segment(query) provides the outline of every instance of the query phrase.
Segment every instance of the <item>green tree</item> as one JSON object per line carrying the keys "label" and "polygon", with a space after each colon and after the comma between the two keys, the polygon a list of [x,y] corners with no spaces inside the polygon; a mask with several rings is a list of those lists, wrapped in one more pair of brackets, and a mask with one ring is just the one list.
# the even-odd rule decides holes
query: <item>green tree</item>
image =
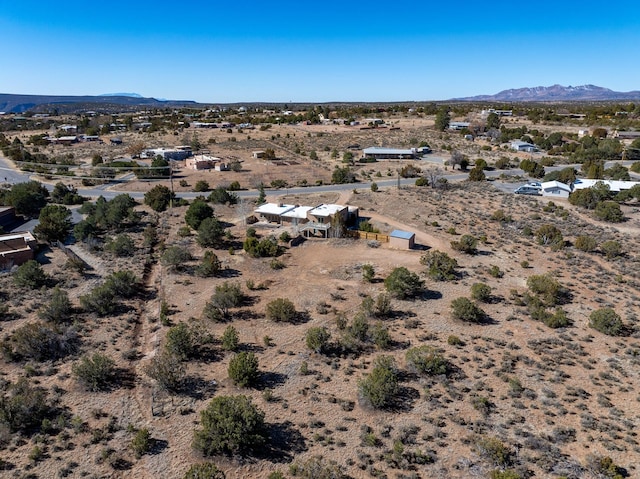
{"label": "green tree", "polygon": [[175,199],[175,194],[167,187],[163,185],[156,185],[144,194],[144,203],[149,206],[155,211],[160,212],[165,211]]}
{"label": "green tree", "polygon": [[277,298],[267,304],[265,314],[267,319],[276,322],[294,322],[298,314],[294,305],[288,298]]}
{"label": "green tree", "polygon": [[618,223],[624,221],[624,215],[620,208],[620,206],[617,202],[613,201],[602,201],[597,204],[594,213],[597,218],[603,221],[614,223]]}
{"label": "green tree", "polygon": [[420,262],[423,265],[427,267],[427,273],[429,277],[437,281],[452,280],[456,279],[456,269],[458,265],[457,261],[449,256],[445,253],[438,250],[430,250],[421,257]]}
{"label": "green tree", "polygon": [[32,218],[37,216],[39,212],[46,204],[49,193],[47,189],[40,183],[36,181],[30,181],[23,183],[18,183],[13,185],[10,190],[3,195],[2,202],[7,205],[14,207],[17,214],[23,215]]}
{"label": "green tree", "polygon": [[331,337],[330,333],[326,327],[313,327],[308,329],[305,335],[305,341],[307,348],[317,353],[322,353],[326,348],[329,342]]}
{"label": "green tree", "polygon": [[229,325],[224,331],[221,338],[222,348],[227,351],[236,351],[239,346],[239,335],[237,330],[233,326]]}
{"label": "green tree", "polygon": [[258,359],[253,352],[247,352],[243,351],[234,355],[231,359],[228,368],[228,375],[235,385],[241,387],[249,387],[255,384],[259,376],[258,363]]}
{"label": "green tree", "polygon": [[146,428],[140,428],[135,434],[131,441],[130,446],[137,458],[139,458],[151,451],[154,442],[148,429]]}
{"label": "green tree", "polygon": [[47,205],[40,211],[39,222],[34,229],[34,234],[40,239],[49,243],[57,241],[63,242],[69,234],[72,228],[71,215],[71,211],[64,206],[56,205]]}
{"label": "green tree", "polygon": [[527,285],[531,292],[535,294],[548,306],[553,306],[560,303],[567,294],[567,291],[562,287],[558,281],[549,274],[542,275],[533,275],[527,278]]}
{"label": "green tree", "polygon": [[414,298],[421,294],[424,288],[424,281],[419,278],[417,274],[411,272],[405,267],[396,267],[389,275],[384,282],[386,290],[396,298],[401,299]]}
{"label": "green tree", "polygon": [[460,297],[455,299],[451,302],[452,316],[456,319],[466,322],[477,323],[481,323],[486,321],[487,317],[486,313],[474,303],[467,298],[463,297]]}
{"label": "green tree", "polygon": [[161,354],[154,356],[144,370],[148,376],[157,381],[160,388],[170,391],[179,391],[183,385],[186,373],[186,369],[180,359],[167,350],[163,350]]}
{"label": "green tree", "polygon": [[561,250],[564,246],[564,239],[562,233],[556,226],[549,224],[544,224],[535,231],[536,240],[538,244],[543,245],[550,246],[553,251]]}
{"label": "green tree", "polygon": [[497,113],[493,112],[491,112],[487,117],[487,128],[490,129],[500,129],[500,117]]}
{"label": "green tree", "polygon": [[194,431],[193,447],[206,456],[211,456],[219,454],[243,454],[263,445],[268,438],[264,420],[264,413],[254,405],[247,396],[241,395],[239,396],[218,396],[212,399],[206,409],[201,412],[201,429]]}
{"label": "green tree", "polygon": [[336,166],[332,174],[332,184],[339,184],[354,183],[356,180],[355,175],[348,166],[341,168]]}
{"label": "green tree", "polygon": [[592,312],[589,317],[589,326],[604,334],[611,336],[620,336],[624,334],[625,328],[619,315],[611,308],[602,308]]}
{"label": "green tree", "polygon": [[30,432],[40,427],[43,420],[50,416],[53,409],[48,397],[47,391],[39,387],[35,387],[31,385],[26,377],[21,377],[14,383],[10,383],[4,389],[0,398],[0,423],[8,425],[11,432]]}
{"label": "green tree", "polygon": [[213,208],[209,206],[206,202],[202,200],[197,199],[189,206],[185,215],[185,222],[193,229],[197,231],[204,219],[213,217],[214,212]]}
{"label": "green tree", "polygon": [[82,204],[86,199],[78,194],[76,188],[70,187],[61,182],[59,182],[54,185],[54,188],[51,193],[51,200],[55,203],[66,205]]}
{"label": "green tree", "polygon": [[216,218],[208,217],[201,222],[197,230],[198,232],[198,243],[204,247],[216,247],[220,246],[225,232],[223,225]]}
{"label": "green tree", "polygon": [[185,360],[195,355],[198,345],[196,335],[192,329],[185,323],[182,322],[172,327],[167,331],[166,338],[165,349],[178,359]]}
{"label": "green tree", "polygon": [[367,405],[376,409],[383,409],[389,407],[394,403],[399,389],[398,380],[398,374],[394,359],[390,356],[378,356],[374,361],[374,367],[370,373],[358,383],[359,394],[362,401]]}
{"label": "green tree", "polygon": [[28,261],[19,266],[13,274],[13,282],[20,287],[32,289],[36,289],[45,285],[49,280],[49,278],[44,271],[41,265],[36,260],[28,260]]}
{"label": "green tree", "polygon": [[476,166],[474,168],[470,170],[468,179],[471,181],[477,182],[481,182],[486,180],[486,176],[483,170],[483,168]]}
{"label": "green tree", "polygon": [[89,391],[99,391],[109,389],[116,376],[116,368],[115,361],[106,355],[97,352],[90,356],[88,355],[83,356],[79,361],[72,366],[72,371],[80,383]]}
{"label": "green tree", "polygon": [[435,119],[435,128],[439,131],[443,131],[448,128],[451,120],[449,113],[446,109],[442,109],[437,112]]}
{"label": "green tree", "polygon": [[209,191],[210,187],[208,181],[204,180],[198,180],[195,185],[194,187],[194,191],[197,192],[205,192]]}

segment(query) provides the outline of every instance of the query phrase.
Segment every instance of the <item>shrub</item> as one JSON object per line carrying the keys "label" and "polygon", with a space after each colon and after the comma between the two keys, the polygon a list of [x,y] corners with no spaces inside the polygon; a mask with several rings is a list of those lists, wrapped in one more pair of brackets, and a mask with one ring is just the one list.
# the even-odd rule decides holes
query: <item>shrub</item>
{"label": "shrub", "polygon": [[38,316],[45,321],[56,323],[67,322],[71,320],[70,315],[72,311],[72,306],[67,293],[57,286],[53,290],[49,302],[43,305],[38,312]]}
{"label": "shrub", "polygon": [[546,313],[543,318],[544,324],[553,329],[562,328],[571,325],[571,320],[567,316],[565,311],[560,308],[557,308],[554,314]]}
{"label": "shrub", "polygon": [[[208,197],[208,201],[215,204],[228,204],[232,205],[237,203],[239,199],[237,194],[229,192],[223,187],[218,187],[212,191]],[[237,189],[241,189],[239,183],[235,182],[230,185],[229,190],[234,189],[233,187],[237,186],[236,190]],[[233,184],[236,183],[236,185]]]}
{"label": "shrub", "polygon": [[205,180],[198,180],[195,185],[194,187],[194,191],[197,192],[205,192],[209,191],[210,187],[209,183]]}
{"label": "shrub", "polygon": [[10,345],[13,349],[11,353],[19,358],[27,358],[39,361],[56,360],[76,351],[78,341],[75,329],[69,327],[60,329],[51,327],[50,325],[40,322],[31,322],[15,329],[11,337]]}
{"label": "shrub", "polygon": [[[471,181],[477,182],[484,181],[486,180],[486,176],[483,170],[484,168],[480,165],[477,164],[474,168],[470,170],[468,178],[470,182]],[[485,164],[486,166],[486,161]]]}
{"label": "shrub", "polygon": [[489,273],[492,277],[497,278],[501,278],[504,276],[504,272],[500,270],[500,268],[496,265],[492,265],[489,270]]}
{"label": "shrub", "polygon": [[603,221],[614,223],[618,223],[624,221],[624,215],[622,212],[618,203],[614,201],[602,201],[597,204],[594,213],[595,217]]}
{"label": "shrub", "polygon": [[449,368],[448,362],[435,348],[426,345],[425,345],[409,349],[406,354],[406,360],[409,369],[416,373],[430,376],[446,374]]}
{"label": "shrub", "polygon": [[411,272],[405,267],[396,267],[389,275],[384,282],[386,290],[393,296],[399,299],[415,298],[417,296],[422,293],[424,286],[424,281],[419,278],[417,274]]}
{"label": "shrub", "polygon": [[536,240],[538,244],[550,246],[552,250],[556,251],[564,247],[564,239],[562,233],[558,228],[553,225],[549,224],[543,225],[535,231]]}
{"label": "shrub", "polygon": [[164,252],[161,258],[161,262],[171,270],[174,271],[182,271],[185,267],[185,263],[191,260],[192,256],[190,252],[186,248],[179,246],[169,246]]}
{"label": "shrub", "polygon": [[375,271],[374,267],[370,264],[366,264],[362,266],[362,276],[364,281],[369,283],[373,282],[373,280],[375,276]]}
{"label": "shrub", "polygon": [[574,246],[578,249],[585,252],[592,252],[596,249],[597,245],[596,240],[590,236],[582,235],[577,237],[575,241]]}
{"label": "shrub", "polygon": [[222,348],[227,351],[236,351],[239,346],[239,335],[237,329],[230,325],[225,329],[221,338]]}
{"label": "shrub", "polygon": [[157,381],[160,388],[170,391],[178,391],[182,386],[185,378],[186,370],[180,359],[165,349],[161,354],[154,356],[151,361],[144,370],[148,376]]}
{"label": "shrub", "polygon": [[39,263],[34,260],[28,260],[28,261],[19,266],[13,274],[13,281],[17,286],[32,289],[36,289],[46,285],[49,279]]}
{"label": "shrub", "polygon": [[484,436],[477,436],[474,441],[474,447],[477,453],[489,461],[494,465],[502,468],[506,468],[513,464],[514,456],[513,451],[507,447],[504,443],[497,438]]}
{"label": "shrub", "polygon": [[486,313],[474,303],[467,298],[463,297],[460,297],[455,299],[451,302],[452,314],[454,318],[465,322],[480,323],[486,321]]}
{"label": "shrub", "polygon": [[0,423],[8,425],[11,432],[28,432],[41,426],[43,420],[49,416],[52,410],[46,391],[38,387],[34,387],[29,383],[27,378],[22,377],[16,382],[7,386],[2,392],[2,396],[0,396]]}
{"label": "shrub", "polygon": [[232,283],[224,281],[224,283],[215,287],[215,291],[209,302],[206,303],[203,314],[206,318],[216,322],[227,321],[230,317],[230,309],[241,306],[245,299],[245,295],[242,291],[239,283]]}
{"label": "shrub", "polygon": [[459,241],[452,241],[451,244],[452,248],[458,251],[468,254],[477,254],[477,247],[478,239],[471,235],[463,235]]}
{"label": "shrub", "polygon": [[184,479],[225,479],[225,474],[217,468],[217,466],[212,463],[204,463],[200,464],[195,464],[190,467],[185,474]]}
{"label": "shrub", "polygon": [[376,409],[381,409],[391,406],[395,399],[399,389],[398,382],[398,375],[394,359],[390,356],[379,356],[374,361],[374,366],[371,372],[363,379],[358,384],[360,398],[366,404]]}
{"label": "shrub", "polygon": [[166,338],[165,349],[172,355],[181,360],[185,360],[188,358],[193,356],[197,349],[198,342],[192,329],[185,323],[180,323],[177,325],[172,327],[167,331]]}
{"label": "shrub", "polygon": [[350,477],[344,473],[342,467],[333,461],[328,461],[320,456],[316,456],[303,461],[296,461],[289,466],[289,472],[294,477],[298,477],[302,479],[346,479]]}
{"label": "shrub", "polygon": [[193,229],[197,231],[204,219],[213,217],[214,212],[213,208],[209,206],[206,202],[202,200],[196,199],[188,208],[185,215],[185,223]]}
{"label": "shrub", "polygon": [[139,458],[151,451],[153,444],[153,440],[149,431],[147,428],[142,428],[137,431],[131,441],[130,446],[137,458]]}
{"label": "shrub", "polygon": [[543,275],[534,275],[527,278],[527,285],[531,292],[535,294],[548,306],[552,306],[560,303],[567,294],[566,290],[562,287],[558,281],[548,274]]}
{"label": "shrub", "polygon": [[119,257],[127,257],[133,255],[135,251],[135,245],[133,239],[129,235],[123,234],[119,234],[114,238],[110,239],[105,245],[105,251],[109,252]]}
{"label": "shrub", "polygon": [[233,381],[235,385],[242,387],[248,387],[254,385],[259,375],[258,366],[258,360],[254,353],[250,352],[241,352],[234,355],[229,364],[228,369],[229,378]]}
{"label": "shrub", "polygon": [[76,363],[72,367],[72,371],[80,383],[89,391],[99,391],[108,389],[115,377],[115,373],[116,369],[114,360],[103,354],[96,352],[91,356],[85,355]]}
{"label": "shrub", "polygon": [[152,208],[154,211],[161,212],[166,210],[175,198],[175,194],[167,187],[163,185],[157,185],[144,194],[144,203]]}
{"label": "shrub", "polygon": [[619,242],[614,240],[610,240],[602,243],[600,247],[602,251],[605,255],[607,259],[612,259],[616,257],[621,255],[622,251],[622,248]]}
{"label": "shrub", "polygon": [[283,298],[277,298],[267,304],[265,313],[267,319],[277,322],[292,322],[297,318],[297,313],[294,304],[289,299]]}
{"label": "shrub", "polygon": [[492,298],[491,294],[492,290],[491,287],[484,283],[474,283],[471,287],[471,295],[472,299],[485,303],[490,303]]}
{"label": "shrub", "polygon": [[464,343],[458,336],[454,335],[450,335],[449,337],[448,335],[447,342],[448,344],[454,346],[462,346],[465,344]]}
{"label": "shrub", "polygon": [[392,344],[392,340],[389,332],[389,328],[381,321],[377,321],[373,326],[369,328],[369,333],[371,340],[378,348],[383,349],[389,349]]}
{"label": "shrub", "polygon": [[206,456],[210,456],[222,453],[227,454],[242,454],[263,445],[268,438],[264,421],[264,413],[255,406],[247,396],[240,395],[238,396],[220,396],[213,398],[205,410],[201,411],[201,421],[202,429],[194,431],[194,439],[193,444],[194,448]]}
{"label": "shrub", "polygon": [[446,253],[436,250],[432,250],[423,255],[420,260],[421,264],[427,267],[427,273],[429,277],[437,281],[452,280],[456,278],[456,269],[458,265],[457,261],[453,258],[449,257]]}
{"label": "shrub", "polygon": [[331,337],[330,333],[326,327],[314,327],[306,331],[305,337],[305,342],[307,347],[313,351],[318,353],[322,353],[325,349]]}
{"label": "shrub", "polygon": [[86,311],[95,313],[99,316],[106,316],[115,312],[119,306],[116,300],[113,290],[105,284],[94,287],[87,295],[80,296],[80,304]]}
{"label": "shrub", "polygon": [[202,262],[197,266],[196,270],[196,274],[201,277],[211,277],[216,276],[221,273],[222,268],[221,263],[218,258],[216,254],[212,251],[206,251],[203,258]]}
{"label": "shrub", "polygon": [[138,279],[132,271],[122,270],[110,274],[105,278],[104,287],[108,288],[113,293],[114,297],[131,298],[138,294],[140,290],[140,284]]}
{"label": "shrub", "polygon": [[589,317],[589,326],[604,334],[611,336],[620,336],[624,334],[624,326],[620,317],[612,308],[602,308],[592,312]]}

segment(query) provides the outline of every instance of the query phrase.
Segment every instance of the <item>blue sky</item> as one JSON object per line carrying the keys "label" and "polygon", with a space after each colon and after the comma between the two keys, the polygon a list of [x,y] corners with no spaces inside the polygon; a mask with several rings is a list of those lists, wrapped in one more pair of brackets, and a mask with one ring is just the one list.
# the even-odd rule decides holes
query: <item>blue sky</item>
{"label": "blue sky", "polygon": [[286,102],[443,100],[458,97],[497,93],[504,89],[536,86],[593,84],[619,91],[640,90],[640,2],[625,0],[596,6],[584,1],[489,2],[349,1],[214,1],[111,0],[107,2],[0,0],[0,44],[2,48],[0,75],[0,93],[87,95],[121,92],[133,92],[152,97],[216,103],[263,101]]}

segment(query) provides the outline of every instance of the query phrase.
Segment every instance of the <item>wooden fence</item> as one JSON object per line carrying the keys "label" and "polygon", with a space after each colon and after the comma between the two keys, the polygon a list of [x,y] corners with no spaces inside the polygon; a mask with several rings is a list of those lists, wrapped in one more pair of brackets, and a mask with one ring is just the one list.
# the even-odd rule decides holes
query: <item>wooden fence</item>
{"label": "wooden fence", "polygon": [[371,240],[375,240],[381,242],[389,242],[389,235],[385,234],[367,232],[354,230],[347,230],[347,236],[359,239]]}

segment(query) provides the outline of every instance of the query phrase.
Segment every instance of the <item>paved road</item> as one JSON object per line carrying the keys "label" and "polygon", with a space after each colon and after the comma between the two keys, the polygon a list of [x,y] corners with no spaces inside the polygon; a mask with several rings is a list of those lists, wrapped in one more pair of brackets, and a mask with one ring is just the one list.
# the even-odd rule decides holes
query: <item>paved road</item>
{"label": "paved road", "polygon": [[[264,192],[269,196],[290,195],[288,194],[299,195],[332,192],[342,192],[357,189],[370,189],[372,182],[358,182],[360,183],[321,185],[322,186],[295,187],[280,189],[268,189]],[[525,172],[520,169],[511,169],[509,170],[500,170],[486,171],[485,174],[493,186],[504,192],[512,192],[518,187],[528,182]],[[143,199],[145,193],[139,192],[116,191],[108,189],[111,185],[101,185],[96,187],[79,189],[78,191],[81,195],[93,198],[101,196],[110,199],[122,193],[127,193],[138,201]],[[30,180],[30,175],[14,169],[6,159],[0,155],[0,179],[7,178],[8,182],[13,184]],[[390,178],[388,179],[376,179],[375,182],[380,188],[415,185],[415,178]],[[468,172],[448,170],[443,172],[443,176],[450,182],[461,181],[468,178]],[[236,191],[239,198],[253,198],[259,195],[258,190]],[[176,195],[181,198],[192,199],[202,195],[202,193],[192,192],[183,192]],[[582,165],[561,165],[545,168],[547,172],[558,170],[571,166],[579,170]],[[501,175],[512,177],[521,177],[523,181],[505,181],[498,179]],[[441,158],[429,157],[426,161],[437,163]],[[606,162],[605,168],[620,162]],[[74,211],[74,221],[80,217]],[[623,164],[627,166],[634,162],[628,161]],[[45,184],[47,188],[52,189],[53,185]]]}

